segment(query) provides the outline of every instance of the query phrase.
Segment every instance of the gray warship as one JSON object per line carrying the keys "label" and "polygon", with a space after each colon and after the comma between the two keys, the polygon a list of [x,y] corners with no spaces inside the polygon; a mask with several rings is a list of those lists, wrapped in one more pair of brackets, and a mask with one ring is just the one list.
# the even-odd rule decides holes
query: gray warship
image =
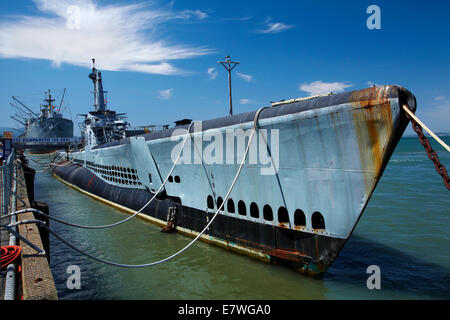
{"label": "gray warship", "polygon": [[[409,122],[401,106],[408,105],[411,110],[416,111],[416,99],[410,91],[398,85],[385,85],[347,92],[280,101],[255,111],[215,119],[193,122],[188,119],[176,121],[174,126],[127,137],[125,124],[117,113],[106,108],[101,74],[94,66],[89,76],[94,84],[94,110],[85,115],[83,126],[83,146],[66,154],[66,159],[52,165],[52,174],[63,183],[93,198],[159,225],[166,231],[174,231],[272,263],[286,264],[301,272],[318,277],[322,276],[336,258],[355,228],[367,205],[397,144]],[[253,134],[258,139],[249,143]]]}
{"label": "gray warship", "polygon": [[54,103],[56,101],[52,97],[50,89],[45,93],[44,103],[40,105],[40,110],[38,115],[17,98],[13,96],[13,100],[21,105],[19,106],[13,103],[10,104],[19,112],[10,117],[25,127],[24,133],[19,138],[29,141],[43,142],[34,147],[30,146],[27,146],[27,151],[34,153],[49,153],[55,151],[55,148],[51,144],[45,145],[45,142],[52,140],[73,138],[74,134],[73,125],[73,121],[69,119],[64,118],[61,108],[66,90],[65,89],[58,108]]}

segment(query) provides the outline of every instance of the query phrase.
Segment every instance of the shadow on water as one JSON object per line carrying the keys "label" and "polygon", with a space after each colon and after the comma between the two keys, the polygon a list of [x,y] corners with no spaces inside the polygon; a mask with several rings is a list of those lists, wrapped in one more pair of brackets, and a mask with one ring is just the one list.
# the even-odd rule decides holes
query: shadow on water
{"label": "shadow on water", "polygon": [[371,275],[366,273],[367,267],[371,265],[379,265],[381,273],[381,288],[389,290],[408,293],[422,297],[429,297],[433,299],[450,299],[450,271],[448,268],[422,260],[380,243],[365,238],[354,234],[348,241],[336,260],[323,278],[324,281],[341,282],[360,285],[367,282],[367,278]]}
{"label": "shadow on water", "polygon": [[[255,259],[225,252],[220,248],[200,242],[171,263],[164,264],[152,269],[127,270],[106,266],[92,261],[51,239],[51,267],[61,299],[337,299],[379,299],[450,299],[450,270],[447,256],[442,257],[442,266],[419,252],[425,253],[429,257],[447,249],[446,237],[414,236],[418,231],[414,217],[427,225],[430,230],[438,230],[440,225],[446,224],[448,214],[440,208],[448,208],[448,200],[444,197],[432,202],[426,193],[421,200],[440,214],[439,218],[432,221],[419,220],[421,212],[404,204],[414,203],[408,193],[402,193],[402,199],[390,196],[400,190],[415,190],[416,184],[407,184],[410,180],[409,171],[405,171],[402,179],[387,170],[384,180],[371,202],[372,209],[368,208],[358,228],[366,237],[354,233],[322,280],[305,277],[282,266],[265,264]],[[57,229],[64,237],[93,254],[113,261],[138,263],[152,261],[171,254],[187,242],[186,237],[173,234],[169,237],[162,236],[158,228],[153,228],[148,224],[135,220],[113,232],[106,231],[100,236],[94,233],[64,228]],[[122,219],[123,214],[70,188],[64,187],[47,172],[36,177],[36,199],[48,202],[53,213],[59,212],[63,219],[88,224],[103,224]],[[68,290],[66,283],[68,276],[66,269],[71,264],[80,265],[82,276],[82,290]],[[369,275],[366,271],[369,265],[378,265],[381,270],[381,290],[368,290],[365,285]],[[382,234],[384,238],[401,243],[402,247],[391,246],[379,241],[376,234]],[[391,239],[392,232],[398,232],[397,223],[402,223],[406,237]],[[402,167],[391,166],[391,171],[397,174]],[[396,212],[396,215],[381,214],[388,211]],[[433,188],[429,188],[428,193],[436,194]],[[417,245],[417,253],[409,249]]]}

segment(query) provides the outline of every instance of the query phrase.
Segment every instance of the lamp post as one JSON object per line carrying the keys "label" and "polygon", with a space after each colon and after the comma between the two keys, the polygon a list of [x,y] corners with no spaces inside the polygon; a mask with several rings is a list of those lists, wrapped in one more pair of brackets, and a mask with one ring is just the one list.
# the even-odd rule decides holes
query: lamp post
{"label": "lamp post", "polygon": [[232,100],[231,81],[231,71],[240,63],[238,62],[231,61],[230,56],[226,56],[225,61],[218,61],[228,72],[228,76],[229,96],[229,106],[230,104],[229,115],[231,116],[233,113],[232,104]]}

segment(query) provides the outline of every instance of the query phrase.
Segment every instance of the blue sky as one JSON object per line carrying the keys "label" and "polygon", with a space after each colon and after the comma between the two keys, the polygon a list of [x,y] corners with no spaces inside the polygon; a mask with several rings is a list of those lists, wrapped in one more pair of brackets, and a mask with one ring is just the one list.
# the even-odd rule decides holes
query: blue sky
{"label": "blue sky", "polygon": [[[449,19],[450,3],[446,1],[302,1],[162,1],[36,0],[32,1],[0,1],[0,99],[2,111],[0,126],[15,126],[15,122],[8,117],[15,112],[9,104],[12,95],[17,96],[35,110],[49,87],[59,98],[67,87],[65,103],[69,105],[73,120],[79,122],[76,115],[92,109],[92,83],[88,78],[92,58],[96,58],[98,68],[102,71],[105,88],[108,92],[108,108],[128,113],[129,120],[133,125],[172,124],[176,120],[186,118],[202,120],[224,116],[228,114],[227,72],[216,62],[228,55],[241,64],[233,70],[233,108],[235,114],[250,111],[278,100],[300,97],[331,90],[337,92],[364,88],[374,84],[398,84],[414,92],[418,102],[417,114],[435,131],[450,131],[450,24]],[[365,24],[370,15],[366,11],[369,5],[377,5],[381,11],[381,29],[369,30]],[[73,20],[76,14],[69,6],[79,7],[79,20]]]}

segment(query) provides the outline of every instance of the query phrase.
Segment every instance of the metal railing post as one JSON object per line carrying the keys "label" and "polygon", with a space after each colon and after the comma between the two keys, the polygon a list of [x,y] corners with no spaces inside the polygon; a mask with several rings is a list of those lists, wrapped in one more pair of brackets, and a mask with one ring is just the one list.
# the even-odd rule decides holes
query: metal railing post
{"label": "metal railing post", "polygon": [[[6,271],[7,269],[5,284],[4,300],[14,300],[16,295],[16,264],[14,261],[7,265]],[[12,186],[12,175],[16,173],[17,171],[15,167],[15,154],[14,149],[9,156],[7,162],[7,171],[8,171],[5,191],[7,191],[8,197],[13,194],[15,195],[17,189],[17,185],[15,182]],[[10,233],[9,244],[11,246],[16,245],[17,241],[16,236],[12,233]],[[14,198],[11,203],[11,208],[12,212],[16,212],[16,199]],[[14,214],[10,219],[10,223],[16,223],[16,217]],[[17,226],[12,228],[17,233]]]}
{"label": "metal railing post", "polygon": [[1,214],[3,215],[7,214],[7,211],[5,209],[5,196],[6,198],[5,189],[6,187],[4,178],[5,174],[5,165],[2,165],[0,168],[1,186]]}

